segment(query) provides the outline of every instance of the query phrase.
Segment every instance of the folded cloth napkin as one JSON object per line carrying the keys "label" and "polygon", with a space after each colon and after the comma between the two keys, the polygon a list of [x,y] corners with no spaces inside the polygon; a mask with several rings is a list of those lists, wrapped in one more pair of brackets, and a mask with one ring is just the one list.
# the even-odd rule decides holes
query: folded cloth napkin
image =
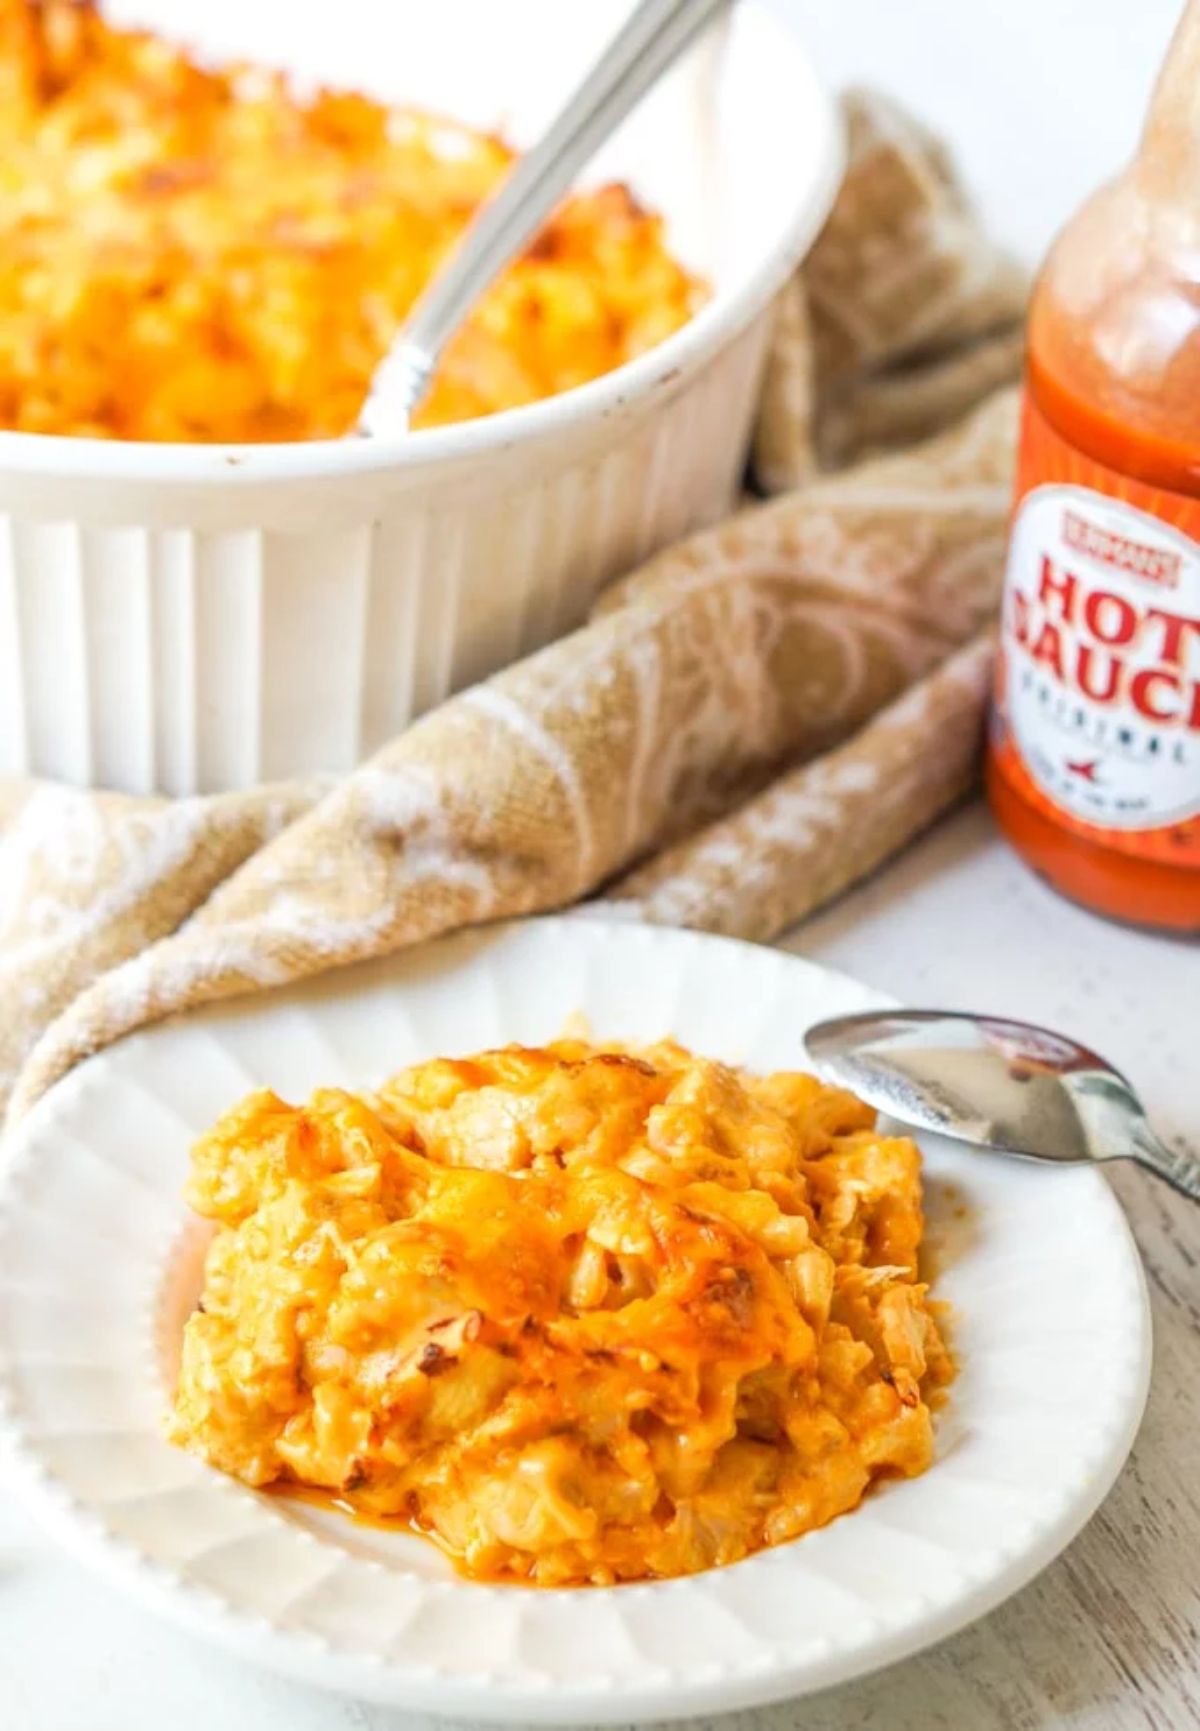
{"label": "folded cloth napkin", "polygon": [[781,299],[761,405],[755,452],[757,479],[772,494],[802,485],[815,471],[917,441],[946,428],[988,393],[1015,380],[1021,364],[1027,279],[1016,263],[987,240],[940,141],[880,93],[855,91],[846,96],[847,168],[839,197],[816,247]]}
{"label": "folded cloth napkin", "polygon": [[[0,1092],[14,1119],[77,1060],[150,1020],[199,1002],[267,988],[472,923],[599,898],[614,913],[768,939],[878,865],[969,788],[976,773],[1015,437],[1015,399],[1005,389],[957,419],[1017,369],[1023,279],[979,233],[940,146],[891,104],[860,94],[846,100],[852,154],[845,188],[816,251],[785,293],[764,392],[755,466],[760,491],[788,490],[660,554],[604,596],[587,626],[424,716],[339,785],[296,785],[170,802],[17,781],[0,784]],[[956,422],[928,443],[898,448]],[[886,453],[839,468],[864,450]]]}

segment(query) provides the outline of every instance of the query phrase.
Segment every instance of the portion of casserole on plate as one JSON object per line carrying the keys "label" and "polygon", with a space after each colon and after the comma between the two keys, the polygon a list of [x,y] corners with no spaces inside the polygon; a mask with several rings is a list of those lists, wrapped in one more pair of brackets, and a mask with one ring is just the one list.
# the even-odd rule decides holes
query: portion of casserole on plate
{"label": "portion of casserole on plate", "polygon": [[[390,110],[362,95],[324,91],[302,101],[282,75],[248,68],[210,69],[151,34],[110,28],[86,0],[0,0],[0,428],[160,441],[265,441],[341,436],[354,426],[374,370],[424,284],[513,158],[502,140],[415,110]],[[687,321],[704,297],[703,285],[669,255],[660,220],[616,185],[570,198],[535,243],[482,300],[448,350],[416,424],[459,421],[542,399],[599,376],[655,345]]]}
{"label": "portion of casserole on plate", "polygon": [[189,1202],[216,1223],[200,1305],[187,1322],[170,1437],[249,1484],[322,1487],[353,1512],[397,1519],[436,1540],[469,1576],[553,1586],[675,1576],[726,1563],[803,1533],[856,1506],[876,1479],[921,1473],[932,1462],[931,1398],[952,1372],[916,1268],[923,1227],[919,1153],[911,1140],[881,1137],[862,1103],[803,1074],[748,1075],[696,1057],[670,1042],[634,1053],[567,1041],[423,1063],[396,1076],[371,1100],[327,1089],[299,1109],[264,1091],[248,1097],[195,1146]]}

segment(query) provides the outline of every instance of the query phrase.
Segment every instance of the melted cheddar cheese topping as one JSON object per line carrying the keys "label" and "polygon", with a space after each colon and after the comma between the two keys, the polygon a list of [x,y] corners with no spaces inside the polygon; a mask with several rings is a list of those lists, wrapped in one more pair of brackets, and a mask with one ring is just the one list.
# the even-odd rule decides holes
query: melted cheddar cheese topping
{"label": "melted cheddar cheese topping", "polygon": [[[354,426],[372,376],[418,294],[514,157],[502,140],[422,112],[389,109],[358,94],[325,90],[303,100],[281,75],[248,68],[210,69],[154,35],[107,26],[88,0],[0,0],[0,426],[25,431],[160,441],[270,441],[341,436]],[[702,285],[669,255],[660,219],[642,209],[623,186],[610,186],[569,199],[531,248],[483,297],[453,341],[416,419],[418,426],[458,421],[529,403],[591,380],[642,353],[684,324],[705,297]]]}
{"label": "melted cheddar cheese topping", "polygon": [[259,1092],[231,1111],[194,1149],[189,1202],[219,1225],[208,1254],[202,1301],[186,1325],[171,1437],[250,1485],[321,1486],[364,1515],[399,1518],[437,1540],[469,1576],[556,1585],[674,1576],[735,1560],[803,1533],[854,1507],[877,1478],[922,1473],[933,1454],[929,1395],[951,1372],[916,1269],[923,1222],[919,1155],[911,1140],[880,1137],[859,1101],[804,1074],[741,1074],[666,1043],[634,1054],[568,1041],[421,1064],[396,1076],[371,1101],[327,1089],[301,1109]]}

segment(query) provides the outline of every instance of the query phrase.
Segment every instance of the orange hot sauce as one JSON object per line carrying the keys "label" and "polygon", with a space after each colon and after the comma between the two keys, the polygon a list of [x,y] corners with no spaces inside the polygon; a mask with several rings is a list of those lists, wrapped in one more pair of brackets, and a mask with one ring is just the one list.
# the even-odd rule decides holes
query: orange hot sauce
{"label": "orange hot sauce", "polygon": [[1035,289],[1031,308],[1025,401],[988,766],[988,790],[999,823],[1019,853],[1059,891],[1103,915],[1182,932],[1200,932],[1200,0],[1189,0],[1154,96],[1139,153],[1127,171],[1096,194],[1058,238]]}

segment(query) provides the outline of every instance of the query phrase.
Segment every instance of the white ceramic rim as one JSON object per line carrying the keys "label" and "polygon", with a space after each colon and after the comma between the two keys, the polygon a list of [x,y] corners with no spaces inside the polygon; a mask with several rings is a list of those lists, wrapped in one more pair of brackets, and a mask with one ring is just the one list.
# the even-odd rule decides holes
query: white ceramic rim
{"label": "white ceramic rim", "polygon": [[[718,1670],[716,1678],[672,1673],[657,1678],[651,1663],[637,1679],[584,1677],[578,1685],[542,1681],[524,1688],[506,1678],[454,1675],[352,1649],[347,1651],[232,1608],[216,1593],[108,1531],[98,1513],[78,1502],[46,1469],[11,1408],[7,1367],[0,1353],[0,1454],[33,1514],[78,1558],[116,1581],[146,1606],[257,1662],[322,1687],[437,1714],[526,1724],[655,1721],[748,1707],[821,1689],[897,1661],[955,1632],[999,1604],[1046,1566],[1092,1516],[1116,1478],[1138,1429],[1149,1385],[1150,1317],[1144,1276],[1123,1212],[1099,1171],[1052,1169],[1089,1206],[1120,1259],[1116,1265],[1126,1289],[1120,1340],[1105,1342],[1113,1373],[1103,1392],[1104,1421],[1092,1411],[1086,1444],[1081,1441],[1065,1478],[1053,1488],[1054,1512],[987,1552],[948,1599],[914,1598],[888,1630],[854,1634],[819,1657]],[[883,1005],[890,1001],[851,980],[796,957],[693,933],[571,916],[500,925],[483,936],[483,943],[522,944],[524,934],[581,951],[628,951],[628,959],[663,960],[670,950],[711,950],[735,967],[740,954],[763,981],[768,967],[808,975],[808,987],[838,994],[837,1007]],[[790,1554],[803,1552],[804,1539],[733,1566],[676,1581],[554,1594],[586,1605],[598,1595],[615,1596],[634,1610],[640,1594],[661,1596],[715,1582],[765,1561],[785,1577]],[[56,1110],[52,1092],[14,1136],[0,1174],[0,1197],[18,1171],[36,1123]],[[355,995],[355,975],[378,982],[381,965],[368,964],[321,988],[336,1000]],[[453,945],[464,946],[469,969],[480,933],[459,934],[424,948],[424,955],[454,955]],[[842,1528],[868,1539],[870,1500],[822,1533]],[[482,1596],[524,1594],[523,1588],[466,1586]],[[79,1086],[81,1075],[107,1064],[103,1053],[60,1086]],[[391,959],[400,970],[421,961],[421,951]]]}
{"label": "white ceramic rim", "polygon": [[742,7],[795,63],[796,101],[812,105],[818,147],[808,171],[797,173],[790,202],[782,203],[776,239],[761,258],[659,345],[597,379],[541,401],[468,422],[418,430],[400,438],[319,440],[284,443],[196,444],[109,440],[0,430],[0,470],[30,476],[243,486],[265,481],[331,475],[361,475],[423,467],[514,448],[537,439],[556,436],[581,423],[600,422],[697,369],[738,335],[768,304],[803,259],[829,211],[844,168],[845,146],[840,112],[815,71],[799,38],[756,0],[741,0]]}

